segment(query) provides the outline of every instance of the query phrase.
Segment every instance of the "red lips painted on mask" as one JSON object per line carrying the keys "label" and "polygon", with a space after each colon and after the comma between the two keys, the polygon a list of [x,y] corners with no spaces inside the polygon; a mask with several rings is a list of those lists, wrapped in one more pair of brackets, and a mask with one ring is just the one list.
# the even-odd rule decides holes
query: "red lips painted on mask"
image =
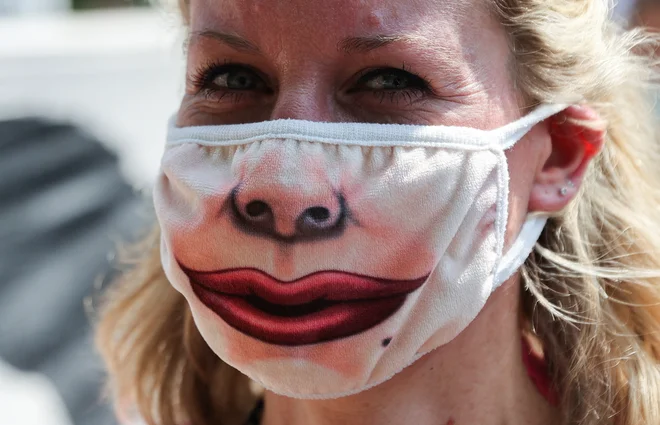
{"label": "red lips painted on mask", "polygon": [[405,302],[407,295],[421,287],[429,276],[408,280],[398,280],[384,279],[336,271],[325,271],[314,273],[290,282],[281,281],[259,270],[246,268],[207,272],[196,271],[180,266],[189,278],[195,295],[230,326],[245,334],[268,343],[287,346],[295,346],[311,344],[343,338],[363,332],[381,323],[395,313]]}

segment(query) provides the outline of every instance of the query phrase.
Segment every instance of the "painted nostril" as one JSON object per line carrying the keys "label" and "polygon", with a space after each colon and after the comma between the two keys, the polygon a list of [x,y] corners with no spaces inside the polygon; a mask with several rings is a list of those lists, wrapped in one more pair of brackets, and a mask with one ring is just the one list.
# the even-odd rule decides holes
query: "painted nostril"
{"label": "painted nostril", "polygon": [[304,212],[304,216],[306,216],[317,222],[322,222],[328,220],[330,217],[330,212],[327,208],[323,207],[311,207]]}
{"label": "painted nostril", "polygon": [[257,218],[267,213],[271,208],[265,202],[257,200],[258,201],[253,201],[247,204],[245,208],[245,211],[248,216],[253,218]]}
{"label": "painted nostril", "polygon": [[270,193],[266,190],[250,190],[244,187],[238,187],[231,191],[230,206],[231,214],[235,225],[247,233],[259,234],[290,242],[335,236],[343,232],[346,215],[345,199],[339,194],[336,199],[327,199],[317,200],[291,197],[291,202],[285,202],[288,193]]}
{"label": "painted nostril", "polygon": [[339,229],[341,225],[341,221],[343,216],[342,210],[334,211],[329,208],[321,206],[314,206],[305,209],[296,221],[296,227],[299,234],[307,236],[320,236],[334,229]]}

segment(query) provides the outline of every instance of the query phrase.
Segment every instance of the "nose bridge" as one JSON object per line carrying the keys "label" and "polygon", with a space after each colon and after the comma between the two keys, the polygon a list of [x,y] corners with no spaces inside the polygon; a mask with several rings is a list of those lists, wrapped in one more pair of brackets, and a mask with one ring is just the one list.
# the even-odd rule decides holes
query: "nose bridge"
{"label": "nose bridge", "polygon": [[320,77],[320,72],[311,72],[310,75],[283,81],[280,88],[277,100],[272,110],[271,117],[272,120],[281,119],[294,119],[321,122],[334,122],[338,120],[337,112],[332,100],[334,99],[333,94],[329,87],[323,83],[324,79]]}
{"label": "nose bridge", "polygon": [[261,142],[258,154],[250,158],[241,175],[240,182],[234,191],[235,211],[245,224],[253,230],[272,233],[289,239],[305,231],[318,232],[336,222],[341,215],[341,203],[330,179],[322,147],[315,144],[302,141],[276,139]]}

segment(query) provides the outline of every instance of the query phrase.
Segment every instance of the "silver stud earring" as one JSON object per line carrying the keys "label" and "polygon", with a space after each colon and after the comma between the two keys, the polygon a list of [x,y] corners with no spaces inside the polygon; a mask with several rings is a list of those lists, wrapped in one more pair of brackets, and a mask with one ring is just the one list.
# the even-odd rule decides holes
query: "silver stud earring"
{"label": "silver stud earring", "polygon": [[[559,194],[562,196],[566,196],[568,192],[568,191],[567,187],[562,187],[561,189],[560,187]],[[573,184],[572,180],[567,180],[567,183],[566,183],[568,187],[573,188],[575,187],[574,182]]]}

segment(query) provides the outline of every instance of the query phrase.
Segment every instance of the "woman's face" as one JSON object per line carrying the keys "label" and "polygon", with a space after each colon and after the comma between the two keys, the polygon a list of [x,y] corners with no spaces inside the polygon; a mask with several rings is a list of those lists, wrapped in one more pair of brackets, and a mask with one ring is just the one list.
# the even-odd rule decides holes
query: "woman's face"
{"label": "woman's face", "polygon": [[[518,119],[521,113],[511,79],[508,44],[503,30],[480,0],[191,0],[187,90],[178,117],[179,126],[247,123],[288,118],[314,121],[446,125],[493,129]],[[424,281],[434,267],[438,242],[445,233],[434,217],[442,211],[441,198],[427,195],[444,189],[414,170],[434,158],[400,150],[396,165],[408,175],[419,175],[415,186],[393,178],[386,185],[395,196],[374,197],[389,174],[378,167],[393,160],[373,154],[363,167],[349,160],[332,162],[313,143],[288,152],[296,164],[282,162],[283,144],[269,144],[238,150],[229,162],[203,148],[188,146],[190,157],[183,162],[165,162],[165,167],[176,172],[181,167],[207,180],[196,185],[205,192],[208,207],[180,213],[170,248],[177,260],[202,279],[213,270],[260,270],[279,282],[291,282],[326,271],[359,274],[402,282]],[[359,351],[355,341],[360,340],[365,364],[369,363],[373,344],[385,351],[405,307],[388,322],[357,330],[319,354],[305,346],[291,348],[284,345],[260,353],[260,345],[228,328],[203,307],[188,287],[181,287],[198,316],[203,334],[228,357],[245,362],[266,361],[272,357],[304,359],[319,366],[326,380],[331,368],[339,378],[367,370],[357,358],[340,365],[336,361],[348,350]],[[509,215],[505,245],[515,238],[527,213],[530,194],[537,173],[549,154],[550,142],[542,124],[507,153],[510,174]],[[322,204],[330,219],[335,211],[348,210],[351,221],[334,234],[297,240],[295,219],[312,206]],[[222,205],[231,205],[246,217],[255,198],[272,207],[273,228],[266,232],[246,232]],[[478,243],[492,242],[490,229],[496,214],[485,213],[476,230]],[[446,187],[463,184],[448,177],[441,180]],[[426,209],[417,222],[411,218]]]}
{"label": "woman's face", "polygon": [[[286,118],[330,122],[357,122],[463,126],[484,129],[496,128],[520,118],[519,95],[513,88],[511,58],[504,30],[491,13],[485,0],[190,0],[190,37],[188,48],[186,93],[178,115],[178,126],[246,123]],[[550,154],[549,137],[544,129],[537,126],[507,154],[511,179],[506,244],[514,239],[527,214],[530,195],[536,175]]]}

